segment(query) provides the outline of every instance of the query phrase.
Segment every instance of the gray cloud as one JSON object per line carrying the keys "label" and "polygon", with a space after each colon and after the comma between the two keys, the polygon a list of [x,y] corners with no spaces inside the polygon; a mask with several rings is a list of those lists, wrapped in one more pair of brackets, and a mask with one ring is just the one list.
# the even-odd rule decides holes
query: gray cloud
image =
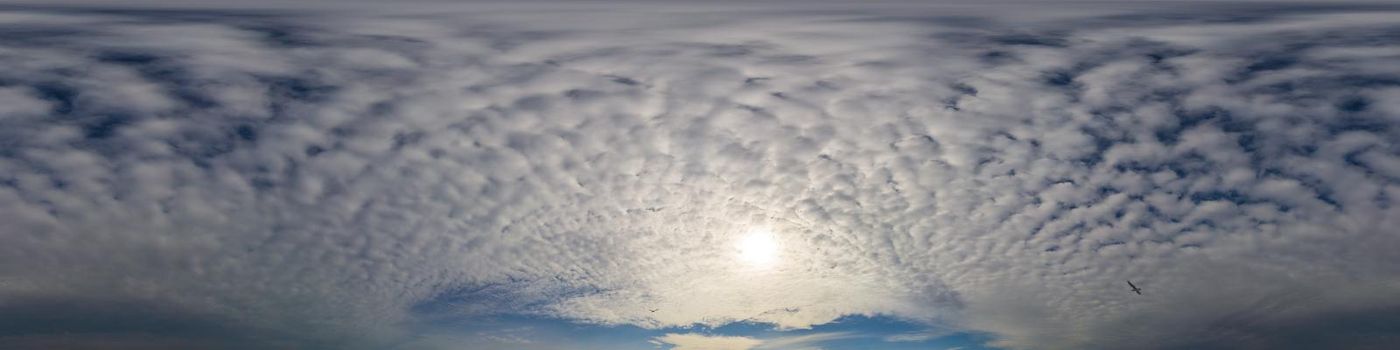
{"label": "gray cloud", "polygon": [[[1036,15],[1009,15],[1005,7],[894,7],[787,12],[761,6],[735,10],[677,4],[669,6],[483,7],[440,5],[376,12],[300,10],[199,10],[9,7],[0,17],[0,129],[0,326],[5,347],[46,348],[59,341],[106,343],[136,348],[241,347],[256,338],[270,348],[384,348],[404,343],[437,319],[514,314],[658,327],[754,320],[798,329],[852,314],[883,314],[949,328],[992,332],[1006,348],[1377,348],[1394,340],[1400,217],[1399,71],[1393,8],[1345,6],[1226,6],[1211,12],[1045,8]],[[756,227],[771,230],[781,243],[780,265],[764,270],[734,264],[734,240]],[[1126,279],[1141,281],[1145,296],[1126,293]]]}

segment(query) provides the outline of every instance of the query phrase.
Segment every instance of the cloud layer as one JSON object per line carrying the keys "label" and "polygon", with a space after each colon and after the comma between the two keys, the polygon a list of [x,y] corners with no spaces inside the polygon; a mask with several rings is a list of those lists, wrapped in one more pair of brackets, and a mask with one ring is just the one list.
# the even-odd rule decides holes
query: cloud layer
{"label": "cloud layer", "polygon": [[768,349],[819,350],[819,348],[810,346],[822,342],[854,337],[850,333],[817,333],[768,339],[757,339],[748,337],[732,336],[711,336],[699,334],[679,334],[671,333],[654,339],[653,343],[660,345],[667,345],[674,350],[737,350]]}
{"label": "cloud layer", "polygon": [[[1045,5],[824,7],[799,13],[761,5],[436,5],[366,11],[65,8],[8,7],[0,16],[0,127],[0,345],[45,349],[61,342],[93,347],[388,348],[412,339],[438,320],[512,314],[657,328],[753,321],[800,329],[848,315],[888,315],[941,327],[991,332],[1005,348],[1376,348],[1396,341],[1400,319],[1400,205],[1400,32],[1393,9],[1374,6],[1223,6],[1187,12],[1136,4],[1108,10]],[[771,230],[779,242],[781,262],[766,269],[737,263],[735,241],[754,228]],[[1130,294],[1123,280],[1134,280],[1146,295]]]}

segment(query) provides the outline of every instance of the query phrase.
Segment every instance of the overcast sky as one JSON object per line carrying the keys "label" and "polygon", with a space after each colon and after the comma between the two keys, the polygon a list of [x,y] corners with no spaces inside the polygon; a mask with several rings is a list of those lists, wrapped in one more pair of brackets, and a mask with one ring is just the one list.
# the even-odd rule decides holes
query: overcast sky
{"label": "overcast sky", "polygon": [[692,350],[825,349],[1378,349],[1400,343],[1400,41],[1400,7],[1380,4],[1069,2],[843,4],[638,2],[413,3],[393,6],[261,3],[231,9],[200,3],[145,1],[0,6],[0,329],[0,349],[659,349]]}

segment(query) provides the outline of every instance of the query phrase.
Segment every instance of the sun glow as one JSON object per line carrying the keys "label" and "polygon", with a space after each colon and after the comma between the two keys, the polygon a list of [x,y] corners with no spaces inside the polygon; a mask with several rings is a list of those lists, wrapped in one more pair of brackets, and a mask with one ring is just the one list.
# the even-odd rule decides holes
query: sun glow
{"label": "sun glow", "polygon": [[736,245],[738,249],[740,259],[751,266],[758,267],[765,267],[773,265],[778,260],[779,246],[777,240],[771,231],[764,229],[753,229],[740,238]]}

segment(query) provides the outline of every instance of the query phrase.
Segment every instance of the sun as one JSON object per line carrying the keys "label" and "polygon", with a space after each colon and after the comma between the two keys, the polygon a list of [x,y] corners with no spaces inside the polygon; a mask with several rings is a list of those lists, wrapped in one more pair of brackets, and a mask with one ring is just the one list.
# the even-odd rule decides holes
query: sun
{"label": "sun", "polygon": [[738,249],[740,261],[741,260],[751,266],[758,267],[767,267],[772,265],[777,261],[779,253],[779,245],[777,240],[773,233],[767,229],[757,228],[752,229],[741,237],[735,244]]}

